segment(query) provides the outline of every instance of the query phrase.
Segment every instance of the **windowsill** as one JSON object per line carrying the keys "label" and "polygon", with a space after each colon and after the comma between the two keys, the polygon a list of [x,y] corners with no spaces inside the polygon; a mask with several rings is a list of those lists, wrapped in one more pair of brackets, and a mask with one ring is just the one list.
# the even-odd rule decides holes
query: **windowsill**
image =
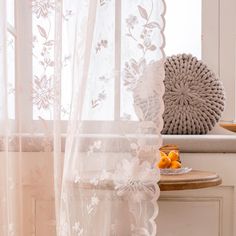
{"label": "windowsill", "polygon": [[179,146],[181,152],[188,153],[236,153],[236,136],[232,133],[233,135],[216,134],[200,135],[163,135],[163,145],[168,144],[175,144]]}
{"label": "windowsill", "polygon": [[[175,144],[179,146],[181,152],[186,153],[236,153],[236,134],[232,133],[221,128],[219,130],[216,126],[212,133],[205,135],[163,135],[163,145],[170,144]],[[20,149],[22,152],[47,152],[53,150],[53,136],[46,137],[41,134],[22,134],[19,136],[16,134],[11,140],[9,150],[17,153]],[[89,148],[88,147],[96,141],[100,140],[106,142],[106,151],[111,152],[121,152],[121,146],[124,152],[130,152],[130,146],[129,142],[132,140],[136,141],[137,135],[132,134],[127,136],[111,134],[85,134],[79,136],[84,145],[81,146]],[[149,135],[140,137],[149,139],[148,143],[155,145],[157,142],[158,136],[154,135]],[[61,149],[63,153],[65,149],[65,143],[66,135],[62,133],[61,138]],[[0,144],[0,151],[4,150]],[[21,143],[21,149],[19,146]],[[83,150],[85,152],[89,150]]]}

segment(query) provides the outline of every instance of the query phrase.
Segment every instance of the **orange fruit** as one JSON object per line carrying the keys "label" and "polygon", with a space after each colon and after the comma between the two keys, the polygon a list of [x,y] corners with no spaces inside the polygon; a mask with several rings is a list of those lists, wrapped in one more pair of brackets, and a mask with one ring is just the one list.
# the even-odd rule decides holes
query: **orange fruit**
{"label": "orange fruit", "polygon": [[166,153],[165,153],[162,151],[160,151],[160,157],[163,158],[161,157],[166,157],[167,156]]}
{"label": "orange fruit", "polygon": [[170,168],[175,169],[181,168],[181,163],[178,161],[172,161],[170,167]]}
{"label": "orange fruit", "polygon": [[161,158],[158,164],[158,167],[162,169],[165,168],[169,168],[169,167],[171,163],[171,161],[169,157],[168,156],[165,156],[161,157]]}
{"label": "orange fruit", "polygon": [[168,156],[171,160],[172,161],[179,161],[179,152],[175,150],[173,150],[169,152]]}

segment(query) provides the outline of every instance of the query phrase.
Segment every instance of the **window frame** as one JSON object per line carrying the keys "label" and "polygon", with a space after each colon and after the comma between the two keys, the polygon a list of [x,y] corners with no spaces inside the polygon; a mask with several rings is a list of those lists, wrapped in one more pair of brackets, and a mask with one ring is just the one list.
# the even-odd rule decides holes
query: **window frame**
{"label": "window frame", "polygon": [[236,31],[235,33],[236,25],[236,2],[233,0],[210,0],[206,1],[202,0],[202,59],[215,73],[219,77],[222,82],[225,89],[226,97],[225,109],[222,116],[221,120],[230,121],[236,120],[236,42]]}

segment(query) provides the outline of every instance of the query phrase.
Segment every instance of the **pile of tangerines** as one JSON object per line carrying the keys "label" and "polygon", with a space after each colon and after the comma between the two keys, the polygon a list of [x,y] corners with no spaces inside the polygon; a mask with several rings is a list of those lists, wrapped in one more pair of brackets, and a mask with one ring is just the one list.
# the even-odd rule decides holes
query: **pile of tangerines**
{"label": "pile of tangerines", "polygon": [[168,168],[176,169],[181,168],[181,163],[180,158],[179,151],[175,150],[173,150],[168,153],[169,154],[164,153],[166,152],[160,151],[160,160],[158,164],[157,162],[157,167],[161,169]]}

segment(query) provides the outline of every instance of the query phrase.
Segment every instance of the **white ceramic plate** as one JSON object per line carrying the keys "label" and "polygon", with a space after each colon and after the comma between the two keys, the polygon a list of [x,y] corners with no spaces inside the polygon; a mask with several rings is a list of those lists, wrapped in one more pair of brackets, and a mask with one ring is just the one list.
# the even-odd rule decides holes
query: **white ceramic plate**
{"label": "white ceramic plate", "polygon": [[193,169],[192,168],[186,167],[181,167],[183,168],[175,169],[168,168],[164,169],[160,169],[160,173],[163,175],[175,175],[184,174],[189,172]]}

